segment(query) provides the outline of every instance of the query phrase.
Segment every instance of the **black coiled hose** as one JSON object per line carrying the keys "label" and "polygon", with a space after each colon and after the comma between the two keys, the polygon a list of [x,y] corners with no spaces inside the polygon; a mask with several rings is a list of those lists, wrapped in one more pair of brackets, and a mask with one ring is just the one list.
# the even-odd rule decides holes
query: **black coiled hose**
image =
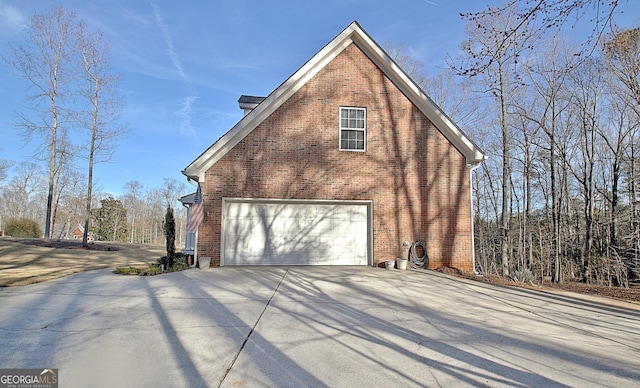
{"label": "black coiled hose", "polygon": [[[421,242],[414,242],[411,246],[409,251],[410,261],[410,268],[428,268],[429,261],[425,244]],[[416,249],[417,246],[422,247],[423,256],[417,258]]]}

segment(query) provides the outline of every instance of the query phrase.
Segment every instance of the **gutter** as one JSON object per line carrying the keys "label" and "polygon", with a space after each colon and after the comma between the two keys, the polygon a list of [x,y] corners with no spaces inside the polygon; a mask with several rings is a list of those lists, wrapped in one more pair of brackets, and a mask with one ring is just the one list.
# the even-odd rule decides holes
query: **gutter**
{"label": "gutter", "polygon": [[186,169],[184,170],[182,170],[181,173],[187,177],[187,182],[195,186],[199,183],[199,176],[195,175],[189,175],[186,173]]}

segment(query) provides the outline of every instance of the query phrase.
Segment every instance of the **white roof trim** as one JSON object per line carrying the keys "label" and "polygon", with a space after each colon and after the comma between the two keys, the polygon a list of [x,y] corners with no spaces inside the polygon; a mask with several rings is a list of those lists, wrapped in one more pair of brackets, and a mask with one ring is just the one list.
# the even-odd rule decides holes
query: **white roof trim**
{"label": "white roof trim", "polygon": [[476,165],[482,162],[485,158],[484,154],[406,74],[357,23],[353,22],[267,97],[257,107],[247,114],[233,127],[181,172],[188,177],[201,182],[205,181],[205,172],[301,88],[350,44],[355,43],[415,105],[420,109],[447,138],[466,158],[468,164]]}

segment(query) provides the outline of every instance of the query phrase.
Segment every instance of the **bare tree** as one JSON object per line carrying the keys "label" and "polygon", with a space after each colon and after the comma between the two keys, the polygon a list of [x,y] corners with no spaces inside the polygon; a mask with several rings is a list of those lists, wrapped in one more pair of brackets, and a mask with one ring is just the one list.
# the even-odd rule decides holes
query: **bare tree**
{"label": "bare tree", "polygon": [[82,225],[84,217],[84,212],[83,208],[84,203],[83,199],[85,190],[86,180],[86,176],[73,169],[69,169],[61,174],[61,179],[57,186],[56,212],[57,218],[61,219],[62,224],[55,232],[60,240],[62,238],[68,239],[73,227]]}
{"label": "bare tree", "polygon": [[181,195],[183,194],[186,189],[186,186],[184,182],[180,182],[175,179],[171,178],[163,178],[164,183],[161,192],[167,206],[171,206],[173,208]]}
{"label": "bare tree", "polygon": [[578,146],[581,151],[578,157],[572,158],[572,163],[568,166],[573,166],[572,171],[575,178],[579,183],[583,199],[583,213],[584,225],[583,244],[581,258],[581,268],[586,279],[588,276],[588,268],[595,254],[594,250],[595,218],[595,201],[596,189],[595,185],[596,169],[596,136],[599,131],[601,111],[600,106],[605,85],[603,67],[592,59],[588,59],[581,64],[571,75],[572,80],[571,84],[574,98],[572,99],[576,114],[578,131]]}
{"label": "bare tree", "polygon": [[[479,135],[476,133],[469,133],[473,131],[477,132],[478,125],[485,113],[482,105],[472,89],[472,82],[468,79],[459,79],[451,69],[443,69],[434,76],[424,78],[422,87],[434,101],[458,126],[471,135]],[[471,136],[475,138],[478,136]]]}
{"label": "bare tree", "polygon": [[[519,270],[534,269],[533,240],[531,231],[532,227],[531,223],[533,204],[533,177],[535,173],[535,161],[538,157],[540,148],[537,142],[541,126],[527,117],[528,112],[536,112],[535,99],[520,96],[514,103],[516,112],[514,123],[517,134],[514,137],[516,145],[519,149],[514,159],[521,167],[521,181],[518,186],[514,185],[514,195],[518,204],[517,209],[518,213],[520,238],[518,238],[519,248]],[[522,203],[522,210],[519,204]]]}
{"label": "bare tree", "polygon": [[636,110],[640,116],[640,27],[634,29],[622,31],[618,33],[611,39],[604,43],[603,47],[608,66],[630,95],[632,100],[636,102]]}
{"label": "bare tree", "polygon": [[[490,12],[478,16],[466,25],[469,39],[461,45],[467,57],[461,59],[461,64],[451,66],[459,75],[480,76],[486,93],[494,99],[498,109],[497,114],[498,126],[501,134],[502,156],[501,176],[502,180],[501,194],[500,245],[503,276],[508,276],[511,251],[509,232],[511,216],[511,142],[509,115],[509,109],[511,97],[521,82],[518,77],[518,59],[525,48],[529,37],[525,32],[510,35],[509,39],[505,40],[504,35],[514,28],[517,16],[510,7],[502,10],[490,8]],[[487,61],[488,65],[480,70],[473,70],[477,65],[478,61]]]}
{"label": "bare tree", "polygon": [[[0,183],[4,181],[7,177],[7,172],[12,165],[12,163],[5,159],[1,159],[0,157]],[[0,230],[3,230],[3,210],[1,205],[0,208]],[[0,186],[0,194],[2,194],[2,186]]]}
{"label": "bare tree", "polygon": [[37,202],[42,199],[40,189],[43,185],[43,177],[41,169],[37,164],[30,162],[21,162],[17,166],[15,171],[8,183],[3,187],[1,191],[0,211],[4,219],[29,217],[32,218],[36,215],[43,214]]}
{"label": "bare tree", "polygon": [[[613,76],[610,82],[610,93],[611,109],[607,111],[612,116],[610,121],[614,127],[611,132],[601,134],[602,138],[613,157],[611,168],[613,175],[610,196],[602,193],[610,202],[611,208],[611,224],[610,228],[611,242],[615,249],[621,252],[625,251],[633,253],[628,258],[631,264],[632,272],[640,274],[640,238],[640,212],[638,208],[637,187],[637,147],[640,116],[640,28],[618,32],[609,40],[603,44],[603,51],[606,65]],[[629,218],[630,222],[627,233],[629,244],[623,244],[618,237],[618,207],[620,199],[618,186],[623,178],[625,173],[628,189],[628,202],[630,206]],[[626,245],[627,249],[621,249]]]}
{"label": "bare tree", "polygon": [[7,177],[7,173],[8,169],[12,166],[11,162],[5,159],[0,159],[0,182],[4,181]]}
{"label": "bare tree", "polygon": [[118,77],[112,73],[110,65],[109,51],[109,44],[103,41],[101,32],[90,33],[85,23],[81,21],[78,25],[76,49],[82,61],[83,77],[79,89],[79,94],[88,102],[88,109],[82,110],[81,119],[82,127],[89,129],[90,139],[87,146],[88,152],[88,177],[83,239],[83,246],[87,246],[89,225],[91,214],[94,163],[109,161],[117,145],[116,141],[124,130],[118,123],[121,114],[122,106],[117,89]]}
{"label": "bare tree", "polygon": [[500,60],[499,54],[505,47],[509,46],[514,39],[520,40],[525,36],[534,39],[529,39],[527,45],[523,47],[529,50],[534,48],[534,42],[550,33],[557,35],[562,27],[569,23],[573,28],[589,13],[588,22],[592,27],[581,48],[576,54],[585,57],[592,54],[607,31],[614,28],[613,16],[619,5],[619,0],[507,0],[502,7],[491,6],[481,12],[461,13],[461,18],[476,26],[482,34],[493,34],[493,27],[484,23],[488,19],[494,18],[498,15],[509,14],[514,16],[513,22],[504,29],[499,37],[494,48],[488,48],[474,59],[471,65],[465,68],[465,72],[468,76],[482,73],[496,61]]}
{"label": "bare tree", "polygon": [[[633,155],[634,140],[630,140],[627,147],[622,146],[628,137],[632,139],[637,130],[637,124],[640,119],[640,28],[621,31],[603,45],[603,49],[607,66],[618,82],[611,82],[611,94],[618,97],[612,110],[620,113],[613,121],[619,123],[617,135],[618,141],[612,144],[607,140],[612,137],[602,136],[616,156],[615,160],[620,160],[619,156],[627,152],[629,146]],[[636,182],[633,165],[636,157],[630,157],[631,165],[630,171],[632,175],[629,179],[631,185],[630,192],[635,192]],[[612,196],[612,205],[617,203],[617,191],[613,191]],[[613,243],[616,244],[615,232],[616,222],[612,224]],[[635,208],[637,201],[634,195],[630,201],[636,215]],[[629,117],[628,113],[629,109],[635,112],[635,117]],[[620,172],[621,165],[617,163],[615,172]],[[619,176],[614,175],[614,182],[618,183]]]}
{"label": "bare tree", "polygon": [[142,223],[144,238],[145,241],[151,244],[159,244],[160,240],[159,239],[165,207],[167,203],[166,194],[162,188],[152,188],[146,190],[144,198],[145,205],[142,217],[141,219]]}
{"label": "bare tree", "polygon": [[477,99],[472,96],[471,83],[466,79],[457,79],[455,72],[450,69],[443,69],[434,76],[430,76],[425,73],[424,65],[405,54],[403,43],[395,46],[389,42],[385,42],[384,49],[389,55],[422,90],[459,126],[464,129],[473,128],[483,114]]}
{"label": "bare tree", "polygon": [[143,185],[138,181],[128,181],[124,187],[125,191],[124,196],[124,203],[127,208],[127,213],[131,219],[130,234],[130,242],[135,244],[137,236],[136,223],[138,214],[142,213],[141,212],[139,203],[142,192]]}
{"label": "bare tree", "polygon": [[71,51],[71,41],[74,35],[73,29],[75,14],[61,7],[57,7],[46,13],[36,13],[29,19],[28,34],[25,46],[12,47],[5,59],[16,71],[18,76],[27,81],[34,91],[26,100],[28,107],[34,111],[34,116],[20,114],[16,125],[23,129],[27,139],[37,137],[48,150],[49,175],[45,229],[45,238],[51,238],[54,191],[57,167],[60,160],[59,143],[67,128],[68,112],[62,105],[66,97],[76,69],[76,63]]}
{"label": "bare tree", "polygon": [[173,179],[163,178],[164,184],[161,191],[167,205],[171,207],[173,212],[175,223],[178,243],[182,243],[182,240],[185,234],[184,229],[186,226],[186,209],[177,200],[182,196],[186,189],[185,183],[172,178]]}
{"label": "bare tree", "polygon": [[412,80],[421,87],[424,87],[426,82],[426,75],[424,65],[408,56],[405,52],[404,44],[402,43],[395,45],[390,42],[384,42],[383,47],[385,51]]}
{"label": "bare tree", "polygon": [[569,105],[570,98],[567,94],[566,85],[570,71],[573,67],[572,54],[564,40],[555,38],[549,41],[545,48],[544,55],[539,55],[524,61],[523,65],[529,86],[528,92],[532,97],[533,107],[520,106],[519,113],[537,126],[545,136],[545,139],[535,139],[544,149],[547,155],[548,176],[550,185],[549,190],[552,234],[557,237],[550,241],[554,271],[553,276],[556,282],[561,281],[561,242],[559,241],[561,225],[561,204],[562,200],[560,183],[561,179],[559,170],[562,161],[559,155],[563,154],[559,148],[560,144],[567,139],[561,135],[563,123],[563,118]]}

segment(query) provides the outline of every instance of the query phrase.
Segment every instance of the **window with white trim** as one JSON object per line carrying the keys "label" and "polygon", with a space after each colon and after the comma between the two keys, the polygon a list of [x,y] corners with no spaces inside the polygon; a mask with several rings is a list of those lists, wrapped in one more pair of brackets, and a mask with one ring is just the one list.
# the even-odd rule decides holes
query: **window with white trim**
{"label": "window with white trim", "polygon": [[340,107],[340,150],[365,151],[366,139],[366,109],[362,108]]}

